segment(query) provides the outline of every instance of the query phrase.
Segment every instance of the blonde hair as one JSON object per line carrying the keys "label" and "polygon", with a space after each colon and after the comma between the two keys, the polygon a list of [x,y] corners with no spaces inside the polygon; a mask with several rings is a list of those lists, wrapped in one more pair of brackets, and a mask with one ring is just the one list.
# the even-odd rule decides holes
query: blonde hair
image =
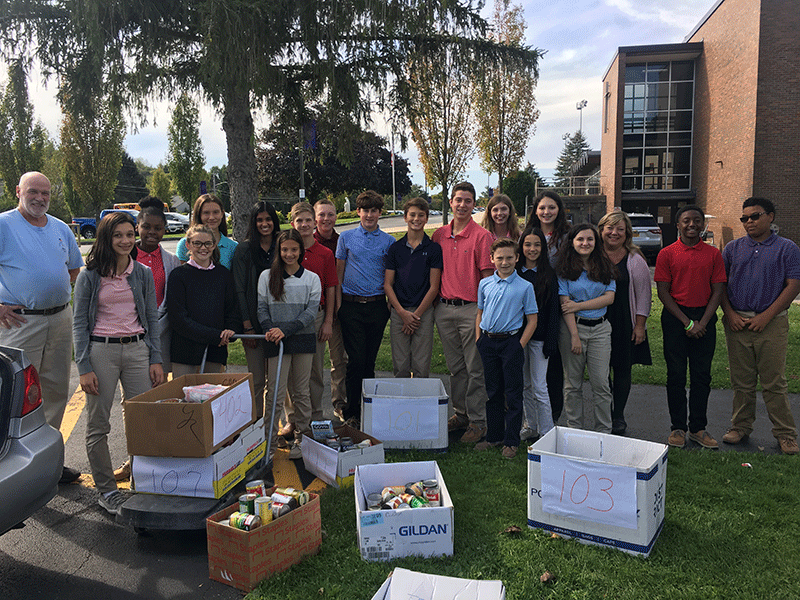
{"label": "blonde hair", "polygon": [[203,224],[196,224],[191,226],[186,233],[186,241],[187,251],[190,249],[191,239],[198,234],[206,234],[210,236],[211,240],[215,242],[212,252],[211,260],[216,266],[220,261],[220,252],[218,244],[216,242],[213,232],[210,227]]}
{"label": "blonde hair", "polygon": [[639,247],[632,242],[633,237],[632,224],[627,214],[620,210],[615,210],[603,216],[598,223],[597,228],[601,235],[601,244],[602,242],[602,232],[605,226],[613,227],[622,221],[625,225],[625,239],[623,245],[629,254],[638,254],[643,256]]}
{"label": "blonde hair", "polygon": [[293,205],[290,212],[290,220],[293,221],[300,214],[306,212],[310,213],[313,219],[315,216],[315,212],[313,207],[309,203],[305,202],[298,202]]}

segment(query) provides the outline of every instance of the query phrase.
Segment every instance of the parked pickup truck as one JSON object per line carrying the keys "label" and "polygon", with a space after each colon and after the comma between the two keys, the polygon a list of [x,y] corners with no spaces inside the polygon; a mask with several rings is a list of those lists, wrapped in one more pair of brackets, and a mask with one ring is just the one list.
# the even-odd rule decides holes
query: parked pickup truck
{"label": "parked pickup truck", "polygon": [[[92,239],[95,237],[97,229],[97,219],[85,217],[74,217],[71,222],[78,226],[80,234],[83,238]],[[113,212],[128,212],[133,218],[135,224],[138,216],[138,211],[127,209],[106,209],[100,212],[100,219]]]}

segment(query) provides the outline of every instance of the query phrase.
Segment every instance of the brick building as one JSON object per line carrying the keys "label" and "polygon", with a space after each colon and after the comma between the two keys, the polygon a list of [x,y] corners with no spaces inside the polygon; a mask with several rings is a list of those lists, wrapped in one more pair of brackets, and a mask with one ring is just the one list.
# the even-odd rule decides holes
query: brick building
{"label": "brick building", "polygon": [[681,205],[694,202],[715,218],[708,221],[718,247],[744,234],[739,221],[742,200],[752,195],[770,198],[777,204],[776,222],[782,235],[800,243],[800,30],[800,13],[796,0],[718,0],[682,43],[620,47],[603,79],[603,103],[601,179],[609,210],[616,206],[630,212],[651,212],[663,227],[665,245],[676,239],[674,213]]}

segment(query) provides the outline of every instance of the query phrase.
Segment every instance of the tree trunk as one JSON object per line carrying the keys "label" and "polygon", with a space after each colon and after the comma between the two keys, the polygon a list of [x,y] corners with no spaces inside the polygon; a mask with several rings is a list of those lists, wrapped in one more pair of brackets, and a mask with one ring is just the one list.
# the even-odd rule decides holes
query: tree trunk
{"label": "tree trunk", "polygon": [[233,237],[238,241],[244,240],[247,230],[250,209],[258,200],[257,168],[254,150],[254,128],[249,98],[249,92],[245,90],[228,90],[223,100],[223,118],[222,123],[226,136],[228,159],[228,177],[233,218]]}
{"label": "tree trunk", "polygon": [[448,219],[449,219],[448,209],[449,209],[448,182],[442,182],[442,221],[443,225],[447,225],[449,223]]}

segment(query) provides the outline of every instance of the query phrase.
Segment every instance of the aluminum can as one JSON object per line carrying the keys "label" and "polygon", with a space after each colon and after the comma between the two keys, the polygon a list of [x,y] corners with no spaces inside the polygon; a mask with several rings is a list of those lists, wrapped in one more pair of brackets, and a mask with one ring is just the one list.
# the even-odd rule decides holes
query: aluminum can
{"label": "aluminum can", "polygon": [[415,496],[414,495],[408,503],[411,508],[416,508],[427,507],[429,503],[423,498]]}
{"label": "aluminum can", "polygon": [[382,497],[380,493],[372,493],[367,495],[367,506],[368,510],[372,511],[377,510],[381,510],[381,505],[383,501]]}
{"label": "aluminum can", "polygon": [[258,495],[254,493],[247,493],[239,496],[239,512],[249,514],[255,514],[255,509],[254,502]]}
{"label": "aluminum can", "polygon": [[250,531],[260,526],[261,522],[260,518],[257,515],[235,512],[230,515],[229,522],[232,527],[246,531]]}
{"label": "aluminum can", "polygon": [[305,505],[310,500],[310,496],[307,491],[301,490],[297,490],[293,488],[276,488],[275,493],[281,494],[292,497],[296,499],[299,506]]}
{"label": "aluminum can", "polygon": [[267,492],[268,488],[264,480],[254,480],[246,483],[246,493],[254,493],[260,496],[265,496]]}
{"label": "aluminum can", "polygon": [[411,482],[406,484],[405,489],[406,493],[412,494],[416,496],[423,497],[423,485],[421,480],[416,482]]}
{"label": "aluminum can", "polygon": [[423,480],[423,490],[425,499],[429,502],[430,506],[441,506],[441,494],[440,487],[436,479]]}
{"label": "aluminum can", "polygon": [[273,520],[272,505],[272,501],[270,497],[261,496],[255,500],[255,513],[261,520],[262,524],[267,524]]}

